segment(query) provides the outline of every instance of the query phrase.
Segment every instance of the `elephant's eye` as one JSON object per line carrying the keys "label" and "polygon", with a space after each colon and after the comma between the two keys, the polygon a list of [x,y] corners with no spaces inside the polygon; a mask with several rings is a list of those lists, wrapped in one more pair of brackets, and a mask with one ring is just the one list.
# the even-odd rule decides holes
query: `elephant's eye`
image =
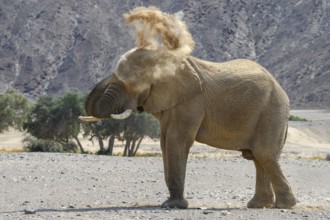
{"label": "elephant's eye", "polygon": [[144,112],[144,108],[142,106],[138,106],[137,109],[138,112]]}

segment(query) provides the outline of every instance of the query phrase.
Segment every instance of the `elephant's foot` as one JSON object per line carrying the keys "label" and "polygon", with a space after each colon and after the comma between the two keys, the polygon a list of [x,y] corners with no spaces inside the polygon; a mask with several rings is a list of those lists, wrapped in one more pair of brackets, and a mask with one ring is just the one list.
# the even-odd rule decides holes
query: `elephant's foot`
{"label": "elephant's foot", "polygon": [[161,207],[164,208],[173,208],[186,209],[188,206],[188,202],[187,200],[183,198],[181,199],[176,199],[170,198],[164,202]]}
{"label": "elephant's foot", "polygon": [[295,197],[291,194],[285,196],[283,196],[276,198],[276,201],[273,207],[274,208],[285,209],[289,209],[296,205],[296,201]]}
{"label": "elephant's foot", "polygon": [[269,208],[273,207],[275,199],[274,200],[274,196],[270,195],[272,196],[264,196],[263,198],[259,197],[255,197],[255,196],[248,202],[247,207],[250,208]]}

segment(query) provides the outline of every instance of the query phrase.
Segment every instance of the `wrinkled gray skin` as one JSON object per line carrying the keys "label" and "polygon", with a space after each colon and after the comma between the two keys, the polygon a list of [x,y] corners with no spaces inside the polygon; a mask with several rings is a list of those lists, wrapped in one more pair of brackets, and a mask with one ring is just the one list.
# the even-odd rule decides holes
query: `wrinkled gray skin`
{"label": "wrinkled gray skin", "polygon": [[[165,179],[170,195],[169,199],[163,203],[161,207],[180,208],[188,208],[188,203],[184,196],[184,187],[187,159],[190,148],[195,140],[217,148],[241,151],[243,157],[254,162],[256,169],[256,188],[254,197],[250,200],[247,206],[253,208],[273,207],[278,208],[290,208],[295,205],[296,201],[288,182],[283,174],[278,161],[286,138],[289,110],[289,101],[286,94],[271,74],[257,63],[247,60],[235,60],[223,63],[214,63],[198,59],[190,56],[182,61],[177,67],[174,74],[155,79],[140,74],[135,81],[131,79],[125,81],[125,73],[132,68],[132,74],[137,72],[132,67],[143,69],[147,65],[149,70],[157,62],[143,57],[146,51],[140,49],[128,54],[125,60],[119,64],[116,73],[100,82],[90,93],[86,101],[86,110],[89,115],[100,118],[107,118],[111,114],[118,114],[129,108],[134,110],[138,109],[151,113],[160,121],[161,131],[161,147],[163,156]],[[138,87],[140,82],[143,86]]]}

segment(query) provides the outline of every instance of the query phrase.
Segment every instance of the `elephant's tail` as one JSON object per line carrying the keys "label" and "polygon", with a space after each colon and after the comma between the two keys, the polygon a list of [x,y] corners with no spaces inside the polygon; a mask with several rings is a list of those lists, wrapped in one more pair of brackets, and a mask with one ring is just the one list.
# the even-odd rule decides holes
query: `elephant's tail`
{"label": "elephant's tail", "polygon": [[288,123],[287,123],[285,135],[282,145],[283,147],[285,143],[287,138],[288,132]]}

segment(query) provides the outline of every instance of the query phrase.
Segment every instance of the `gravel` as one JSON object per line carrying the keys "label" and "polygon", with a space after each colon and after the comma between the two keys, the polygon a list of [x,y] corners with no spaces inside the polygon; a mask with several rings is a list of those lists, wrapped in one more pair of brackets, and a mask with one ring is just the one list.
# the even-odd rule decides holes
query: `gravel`
{"label": "gravel", "polygon": [[130,158],[74,154],[34,153],[0,153],[0,219],[282,219],[330,219],[330,161],[284,157],[281,161],[282,167],[298,199],[298,205],[291,210],[277,209],[247,209],[246,204],[253,195],[255,180],[255,170],[252,162],[239,158],[189,158],[186,180],[186,196],[189,200],[190,208],[185,210],[172,209],[168,210],[160,208],[160,204],[167,199],[168,193],[164,182],[162,161],[161,157],[137,158]]}

